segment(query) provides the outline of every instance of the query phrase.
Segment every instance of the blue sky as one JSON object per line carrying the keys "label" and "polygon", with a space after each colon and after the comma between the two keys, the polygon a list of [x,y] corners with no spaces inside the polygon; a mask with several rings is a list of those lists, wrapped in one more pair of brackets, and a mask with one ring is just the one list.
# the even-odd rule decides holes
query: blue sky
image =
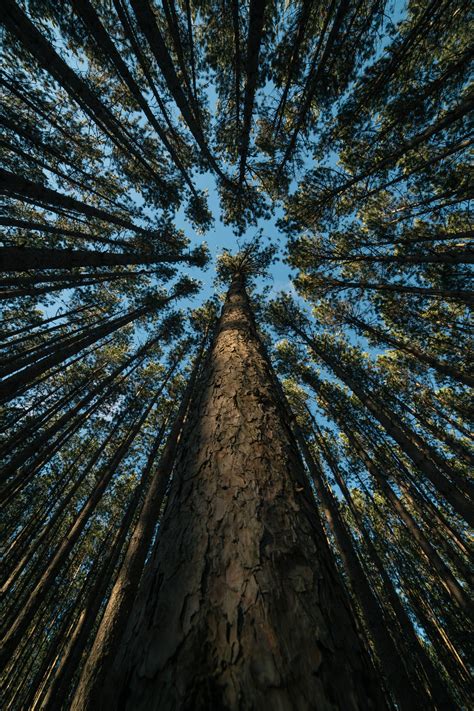
{"label": "blue sky", "polygon": [[[192,305],[194,306],[215,294],[214,280],[215,276],[215,258],[225,247],[233,251],[238,251],[238,242],[232,228],[222,222],[220,204],[214,177],[211,173],[193,175],[196,188],[208,191],[208,206],[214,218],[214,226],[203,236],[197,233],[190,222],[186,219],[183,207],[177,214],[174,220],[176,227],[183,230],[186,236],[191,239],[193,246],[206,240],[212,256],[212,262],[205,271],[196,269],[185,270],[203,284],[199,294],[193,298]],[[272,244],[278,244],[280,257],[284,256],[286,236],[281,234],[276,226],[276,221],[284,215],[281,206],[277,206],[271,219],[258,221],[257,225],[250,227],[241,240],[251,239],[261,227],[264,237],[270,238]],[[273,295],[283,290],[294,292],[290,279],[291,268],[280,259],[276,264],[272,265],[268,279],[260,279],[257,287],[270,286]],[[395,0],[386,8],[386,17],[395,25],[406,15],[406,0]],[[207,89],[210,111],[214,115],[216,97],[211,84]],[[386,33],[380,40],[376,55],[382,55],[389,38]],[[336,166],[337,154],[328,157],[328,165]],[[308,155],[305,168],[311,168],[312,158]],[[264,87],[259,93],[269,91],[268,87]]]}
{"label": "blue sky", "polygon": [[[196,187],[201,190],[208,189],[208,206],[214,217],[214,224],[206,235],[199,235],[185,216],[183,207],[178,213],[174,221],[177,228],[182,229],[187,237],[191,239],[193,244],[199,244],[204,241],[207,243],[212,257],[212,261],[206,270],[196,269],[184,270],[202,282],[202,289],[196,299],[205,300],[214,294],[216,290],[214,285],[215,273],[215,260],[225,247],[233,251],[238,251],[239,245],[256,235],[259,229],[263,229],[263,236],[270,239],[272,243],[280,246],[279,253],[283,253],[285,238],[278,230],[275,223],[283,214],[281,207],[277,208],[273,217],[268,220],[259,220],[256,226],[251,226],[243,237],[236,237],[232,227],[223,223],[221,219],[220,203],[214,178],[211,174],[197,175],[195,181]],[[275,293],[281,290],[290,288],[290,267],[280,260],[271,267],[271,274],[268,278],[260,281],[261,286],[270,285]]]}

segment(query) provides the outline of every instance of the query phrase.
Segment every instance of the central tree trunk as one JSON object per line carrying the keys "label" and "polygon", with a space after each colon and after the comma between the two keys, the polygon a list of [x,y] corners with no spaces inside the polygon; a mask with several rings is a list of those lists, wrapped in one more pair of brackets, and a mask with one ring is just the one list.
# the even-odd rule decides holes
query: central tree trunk
{"label": "central tree trunk", "polygon": [[275,388],[272,373],[256,330],[242,277],[237,276],[231,285],[208,360],[197,389],[178,452],[174,479],[160,532],[158,546],[115,665],[115,670],[104,690],[103,707],[141,711],[249,709],[364,711],[386,709],[372,668],[358,639],[317,514],[314,500],[289,424],[289,413],[283,409]]}

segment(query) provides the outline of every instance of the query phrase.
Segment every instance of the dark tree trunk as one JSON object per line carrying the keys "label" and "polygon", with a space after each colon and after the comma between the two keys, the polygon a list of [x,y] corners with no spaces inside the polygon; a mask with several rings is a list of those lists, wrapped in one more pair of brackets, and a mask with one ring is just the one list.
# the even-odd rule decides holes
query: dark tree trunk
{"label": "dark tree trunk", "polygon": [[379,342],[386,343],[411,355],[421,362],[425,363],[443,375],[446,375],[467,385],[474,387],[474,377],[468,374],[463,372],[447,363],[440,361],[435,357],[417,347],[413,342],[406,341],[367,323],[356,317],[351,315],[345,316],[349,324],[353,325],[357,328],[368,333],[372,336]]}
{"label": "dark tree trunk", "polygon": [[115,676],[109,680],[115,696],[100,708],[152,709],[224,709],[245,708],[378,710],[386,707],[372,667],[359,642],[316,511],[312,494],[284,409],[274,387],[270,367],[258,337],[242,279],[236,278],[231,285],[211,351],[183,433],[167,509],[161,527],[156,561],[142,605],[136,607],[116,662]]}
{"label": "dark tree trunk", "polygon": [[410,653],[408,663],[414,661],[424,686],[426,676],[427,685],[436,709],[443,711],[452,707],[452,700],[449,694],[444,681],[440,676],[429,655],[415,632],[413,625],[395,589],[392,581],[380,557],[359,511],[352,498],[343,476],[338,466],[326,444],[320,431],[313,419],[313,423],[318,431],[317,440],[326,461],[350,509],[368,552],[370,561],[380,576],[384,592],[398,622],[397,626],[392,624],[392,631],[400,649],[407,648]]}
{"label": "dark tree trunk", "polygon": [[343,563],[352,595],[361,607],[363,619],[374,644],[376,657],[378,658],[381,670],[384,675],[400,709],[413,711],[425,707],[429,701],[422,688],[418,688],[409,677],[400,653],[391,637],[387,620],[358,558],[352,538],[340,513],[333,494],[328,486],[323,470],[318,461],[311,452],[299,427],[295,423],[295,435],[318,494],[330,529],[333,535]]}
{"label": "dark tree trunk", "polygon": [[[474,513],[472,504],[467,496],[448,480],[432,460],[433,449],[415,433],[403,425],[397,414],[388,408],[378,396],[362,387],[355,377],[339,364],[333,356],[309,337],[300,329],[293,326],[295,330],[313,351],[351,390],[406,454],[433,485],[446,499],[453,506],[454,510],[470,524],[474,523]],[[306,374],[310,386],[315,387],[310,377]]]}
{"label": "dark tree trunk", "polygon": [[65,90],[69,95],[96,124],[100,129],[114,144],[123,153],[133,156],[138,161],[159,186],[166,187],[162,179],[145,159],[127,130],[120,123],[109,108],[103,104],[101,100],[61,57],[45,37],[14,0],[4,0],[2,18],[5,26],[35,58],[38,62]]}
{"label": "dark tree trunk", "polygon": [[[143,568],[151,543],[175,459],[178,441],[189,404],[200,362],[198,358],[174,422],[144,500],[140,514],[130,539],[124,559],[111,593],[91,650],[83,670],[77,691],[71,706],[71,711],[79,711],[86,708],[99,708],[108,692],[104,690],[110,671],[111,664],[118,649],[125,630],[138,588]],[[160,431],[150,453],[145,469],[149,470],[154,467],[157,453],[164,432]]]}
{"label": "dark tree trunk", "polygon": [[97,218],[142,235],[153,238],[153,234],[148,230],[142,228],[125,219],[93,205],[85,203],[72,197],[49,188],[42,184],[31,181],[24,177],[0,168],[0,193],[32,202],[36,205],[44,205],[65,209],[80,213],[90,218]]}
{"label": "dark tree trunk", "polygon": [[73,230],[63,227],[46,223],[38,222],[28,219],[20,219],[12,216],[0,217],[0,225],[33,231],[44,232],[50,234],[55,234],[63,237],[71,237],[78,239],[105,244],[114,247],[123,247],[130,250],[131,245],[126,241],[115,239],[111,239],[104,237],[77,230]]}
{"label": "dark tree trunk", "polygon": [[129,70],[120,53],[115,46],[94,8],[89,0],[73,0],[73,7],[80,16],[102,52],[106,54],[147,118],[168,151],[173,161],[183,176],[191,190],[195,193],[195,188],[181,160],[168,139],[166,133],[157,120]]}
{"label": "dark tree trunk", "polygon": [[251,0],[249,7],[249,25],[247,41],[246,64],[246,81],[243,112],[243,123],[240,150],[239,175],[239,186],[243,184],[249,147],[252,117],[255,95],[258,84],[258,74],[259,56],[263,30],[266,0]]}
{"label": "dark tree trunk", "polygon": [[348,428],[345,432],[355,452],[379,485],[384,494],[396,513],[406,526],[410,534],[420,547],[433,569],[437,574],[441,583],[455,602],[468,614],[470,605],[465,592],[452,573],[426,538],[409,512],[403,505],[393,490],[381,469],[368,453],[360,441]]}
{"label": "dark tree trunk", "polygon": [[32,269],[64,269],[68,270],[77,267],[96,267],[137,264],[174,263],[188,260],[188,255],[175,253],[149,254],[118,253],[83,250],[78,250],[23,247],[1,247],[0,252],[0,271],[9,271],[20,272]]}
{"label": "dark tree trunk", "polygon": [[[154,306],[150,303],[132,311],[125,315],[112,320],[91,330],[89,333],[68,342],[63,347],[59,347],[54,353],[30,365],[23,370],[8,377],[0,385],[0,392],[1,398],[6,400],[14,396],[22,387],[31,383],[39,376],[54,366],[63,362],[68,358],[76,354],[85,348],[153,310]],[[168,302],[171,297],[167,297],[163,302]]]}
{"label": "dark tree trunk", "polygon": [[117,467],[125,456],[129,448],[139,432],[155,401],[153,400],[146,408],[142,415],[135,419],[126,437],[115,453],[111,460],[101,472],[98,481],[78,514],[76,519],[59,545],[51,559],[45,567],[39,580],[34,587],[28,598],[27,602],[2,640],[0,648],[0,668],[3,668],[20,641],[22,636],[27,629],[42,602],[45,598],[60,570],[102,497],[114,474]]}
{"label": "dark tree trunk", "polygon": [[435,297],[454,300],[463,303],[470,304],[474,303],[474,298],[470,292],[462,290],[452,290],[427,287],[423,287],[409,286],[400,284],[359,282],[342,281],[333,279],[328,279],[323,286],[329,289],[355,289],[393,292],[397,293],[418,295],[424,297]]}
{"label": "dark tree trunk", "polygon": [[156,20],[148,0],[130,0],[140,28],[147,40],[168,87],[184,119],[207,161],[219,177],[228,184],[228,180],[221,170],[210,150],[197,120],[193,113],[182,88],[170,55],[166,46],[162,35],[157,25]]}

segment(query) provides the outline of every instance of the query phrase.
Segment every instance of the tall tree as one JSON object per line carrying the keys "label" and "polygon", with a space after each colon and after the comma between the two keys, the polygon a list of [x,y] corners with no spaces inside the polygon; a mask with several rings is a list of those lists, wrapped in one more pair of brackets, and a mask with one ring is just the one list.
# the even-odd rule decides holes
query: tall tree
{"label": "tall tree", "polygon": [[174,708],[189,704],[196,708],[248,706],[267,704],[304,707],[335,704],[341,708],[384,708],[384,703],[373,672],[357,638],[315,508],[313,497],[289,424],[289,416],[275,391],[270,365],[258,335],[245,285],[258,256],[254,253],[225,260],[232,279],[213,344],[194,397],[178,451],[174,479],[160,533],[157,554],[142,605],[136,607],[109,684],[108,703],[129,708]]}

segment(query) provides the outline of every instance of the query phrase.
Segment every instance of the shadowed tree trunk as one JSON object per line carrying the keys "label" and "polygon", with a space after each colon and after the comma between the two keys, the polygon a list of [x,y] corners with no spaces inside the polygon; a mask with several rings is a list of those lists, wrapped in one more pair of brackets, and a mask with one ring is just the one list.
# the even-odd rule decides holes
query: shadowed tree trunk
{"label": "shadowed tree trunk", "polygon": [[[151,545],[176,455],[177,445],[198,372],[205,343],[203,343],[197,359],[161,456],[154,472],[136,524],[131,535],[123,561],[115,581],[89,655],[85,664],[71,707],[71,711],[79,711],[86,708],[100,708],[104,683],[109,674],[111,665],[127,626],[128,619],[136,596],[144,564]],[[155,461],[164,433],[160,432],[150,453],[145,469],[148,470],[155,466]]]}
{"label": "shadowed tree trunk", "polygon": [[289,415],[282,406],[251,313],[242,277],[236,276],[230,288],[211,351],[204,367],[179,448],[174,479],[160,532],[156,562],[131,616],[130,623],[103,696],[100,708],[161,710],[176,709],[248,709],[253,708],[304,709],[386,709],[372,668],[358,639],[315,508],[313,497],[289,424]]}
{"label": "shadowed tree trunk", "polygon": [[0,252],[0,270],[17,272],[40,269],[71,269],[75,267],[95,267],[138,264],[173,263],[177,262],[188,261],[190,257],[185,253],[178,253],[144,254],[101,252],[97,251],[22,247],[1,247]]}

